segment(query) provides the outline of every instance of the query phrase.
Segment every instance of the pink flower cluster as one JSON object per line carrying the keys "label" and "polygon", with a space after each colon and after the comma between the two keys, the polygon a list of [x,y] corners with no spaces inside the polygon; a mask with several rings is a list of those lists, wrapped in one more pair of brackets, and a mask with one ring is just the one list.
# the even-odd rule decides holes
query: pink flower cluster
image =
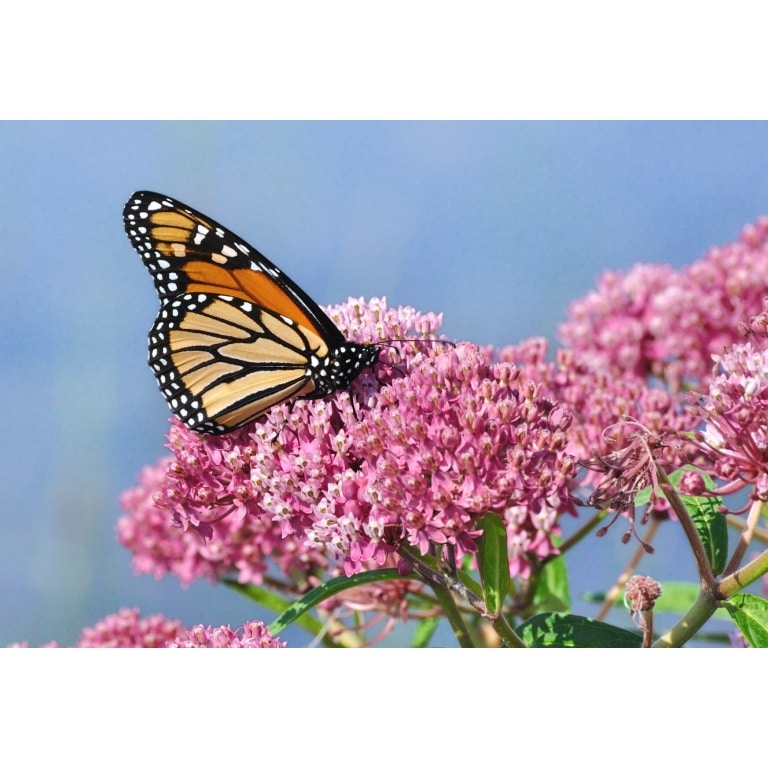
{"label": "pink flower cluster", "polygon": [[455,348],[434,340],[442,318],[406,308],[390,311],[383,300],[352,301],[329,312],[346,337],[359,341],[387,341],[382,354],[384,364],[358,377],[351,396],[345,391],[325,400],[302,400],[272,409],[264,418],[232,434],[219,437],[201,436],[175,423],[168,443],[174,456],[143,472],[140,487],[127,492],[121,501],[129,514],[118,523],[119,540],[134,552],[134,569],[145,572],[173,572],[185,582],[201,576],[212,578],[235,571],[242,582],[259,581],[274,564],[284,576],[297,570],[316,572],[340,558],[347,574],[382,565],[403,539],[424,553],[433,545],[451,544],[458,554],[474,551],[477,517],[490,510],[502,516],[508,525],[513,574],[528,572],[528,554],[542,556],[554,551],[558,515],[574,511],[569,486],[577,468],[565,450],[570,414],[542,394],[540,386],[521,377],[513,365],[492,362],[492,353],[464,343]]}
{"label": "pink flower cluster", "polygon": [[105,647],[118,648],[206,647],[284,647],[284,643],[273,637],[261,622],[253,621],[234,631],[227,626],[215,628],[199,625],[186,630],[180,621],[168,619],[158,614],[141,619],[138,609],[124,609],[101,620],[93,627],[84,629],[76,647],[87,648]]}
{"label": "pink flower cluster", "polygon": [[215,628],[198,625],[179,634],[175,640],[168,643],[168,647],[191,648],[283,648],[286,644],[273,637],[262,623],[258,621],[247,622],[243,627],[233,630],[228,626],[223,626]]}
{"label": "pink flower cluster", "polygon": [[[132,563],[135,574],[151,574],[157,579],[171,572],[186,586],[200,577],[212,580],[235,574],[242,583],[261,583],[270,564],[275,564],[282,573],[322,571],[328,566],[324,554],[296,537],[283,537],[280,524],[263,515],[254,501],[242,499],[251,493],[250,464],[239,460],[240,450],[229,438],[217,438],[209,442],[197,436],[178,423],[173,423],[169,435],[174,457],[165,457],[156,464],[140,471],[139,485],[121,494],[121,505],[129,512],[117,521],[117,540],[133,553]],[[241,489],[237,498],[228,492],[229,488]],[[204,524],[206,517],[215,522]]]}
{"label": "pink flower cluster", "polygon": [[[572,411],[574,418],[569,434],[568,451],[586,463],[617,450],[612,440],[616,424],[630,420],[642,425],[650,434],[664,436],[663,461],[671,467],[683,465],[697,456],[693,446],[683,445],[679,435],[696,427],[702,414],[687,407],[686,389],[706,387],[713,375],[713,362],[730,346],[742,340],[745,322],[761,309],[763,296],[768,293],[768,217],[744,229],[736,243],[711,249],[703,258],[678,271],[667,265],[641,264],[625,275],[610,270],[601,277],[597,290],[570,305],[567,322],[560,327],[560,336],[568,346],[557,350],[554,362],[547,361],[547,341],[538,338],[501,350],[498,357],[514,362],[526,376],[542,383],[548,395]],[[580,476],[580,485],[585,488],[600,481],[593,472]]]}
{"label": "pink flower cluster", "polygon": [[[407,377],[393,381],[353,432],[356,451],[363,460],[357,476],[349,476],[341,487],[343,524],[337,535],[351,534],[350,559],[365,559],[387,551],[388,528],[425,554],[433,544],[451,544],[459,555],[474,551],[478,517],[493,511],[506,521],[509,536],[511,576],[529,573],[529,554],[542,558],[557,551],[552,538],[559,533],[558,516],[575,511],[568,487],[576,472],[575,463],[565,451],[571,414],[543,395],[539,384],[521,378],[519,369],[507,363],[492,363],[489,354],[470,344],[460,344],[437,355],[424,355],[411,360]],[[354,549],[353,541],[368,541],[368,547]]]}
{"label": "pink flower cluster", "polygon": [[760,349],[751,342],[734,346],[718,358],[720,372],[711,382],[707,393],[700,396],[691,395],[691,400],[696,403],[695,411],[704,422],[704,429],[699,435],[701,449],[710,464],[710,472],[729,483],[718,490],[721,494],[732,493],[748,486],[754,486],[754,496],[768,501],[768,349]]}
{"label": "pink flower cluster", "polygon": [[184,630],[181,621],[168,619],[160,614],[142,618],[137,608],[129,609],[125,608],[98,621],[93,627],[85,628],[76,644],[79,648],[161,648],[166,646],[177,638]]}
{"label": "pink flower cluster", "polygon": [[[167,618],[159,614],[142,618],[137,608],[125,608],[100,620],[95,625],[84,629],[75,646],[79,648],[164,648],[187,647],[236,648],[284,647],[285,643],[274,637],[260,621],[252,621],[233,631],[229,626],[216,627],[197,625],[187,630],[180,621]],[[28,647],[28,643],[17,643],[12,647]],[[57,643],[51,642],[42,647],[59,647]]]}
{"label": "pink flower cluster", "polygon": [[[546,395],[566,407],[574,414],[568,433],[567,450],[588,468],[596,459],[613,453],[616,449],[617,426],[631,422],[643,426],[644,431],[656,435],[673,435],[693,428],[699,419],[683,406],[685,399],[662,388],[650,386],[647,378],[641,378],[635,372],[623,373],[590,368],[581,358],[594,359],[581,351],[559,349],[553,362],[547,362],[548,345],[545,339],[535,339],[516,346],[504,347],[499,354],[501,359],[514,362],[525,376],[540,382]],[[661,452],[670,467],[684,462],[689,455],[679,452],[677,439],[670,439],[670,445]],[[588,491],[592,485],[600,482],[600,477],[593,472],[585,472],[578,477],[577,484]]]}
{"label": "pink flower cluster", "polygon": [[711,374],[712,357],[739,340],[738,323],[759,312],[768,288],[768,218],[764,218],[743,230],[736,243],[711,249],[703,258],[678,271],[666,265],[638,265],[627,274],[607,272],[600,278],[598,289],[570,306],[568,321],[560,329],[560,337],[589,368],[623,376],[631,373],[643,381],[651,377],[664,381],[673,394],[691,382],[706,381]]}
{"label": "pink flower cluster", "polygon": [[186,630],[180,621],[168,619],[160,614],[142,618],[136,608],[121,610],[102,619],[93,627],[84,629],[76,645],[82,648],[152,648],[177,647],[284,647],[284,643],[273,637],[261,622],[253,621],[234,631],[227,626],[215,628],[199,625]]}

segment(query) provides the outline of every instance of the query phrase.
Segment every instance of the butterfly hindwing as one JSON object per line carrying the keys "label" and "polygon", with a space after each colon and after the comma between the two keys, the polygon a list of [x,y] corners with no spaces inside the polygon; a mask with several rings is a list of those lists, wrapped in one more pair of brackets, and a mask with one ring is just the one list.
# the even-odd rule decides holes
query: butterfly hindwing
{"label": "butterfly hindwing", "polygon": [[281,317],[230,297],[205,294],[187,294],[163,306],[150,333],[150,364],[172,411],[189,426],[202,431],[219,431],[233,429],[256,418],[277,403],[295,396],[311,396],[315,389],[305,350],[311,348],[327,354],[327,348],[319,337],[310,338],[308,330],[287,324]]}
{"label": "butterfly hindwing", "polygon": [[125,204],[124,219],[127,234],[154,279],[161,306],[149,337],[149,363],[172,412],[191,428],[208,433],[224,433],[252,421],[274,405],[296,397],[318,398],[348,387],[361,371],[377,362],[379,347],[348,342],[318,305],[267,258],[224,227],[171,198],[151,192],[138,192]]}

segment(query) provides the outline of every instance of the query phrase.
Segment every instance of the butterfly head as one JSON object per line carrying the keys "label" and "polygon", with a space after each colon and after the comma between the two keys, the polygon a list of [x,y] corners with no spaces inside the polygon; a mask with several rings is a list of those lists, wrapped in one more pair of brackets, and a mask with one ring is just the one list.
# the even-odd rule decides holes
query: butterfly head
{"label": "butterfly head", "polygon": [[348,390],[353,382],[364,369],[373,367],[377,363],[382,349],[374,344],[359,344],[351,342],[346,342],[322,358],[313,358],[311,365],[313,369],[312,377],[316,387],[312,397],[324,397],[338,390]]}

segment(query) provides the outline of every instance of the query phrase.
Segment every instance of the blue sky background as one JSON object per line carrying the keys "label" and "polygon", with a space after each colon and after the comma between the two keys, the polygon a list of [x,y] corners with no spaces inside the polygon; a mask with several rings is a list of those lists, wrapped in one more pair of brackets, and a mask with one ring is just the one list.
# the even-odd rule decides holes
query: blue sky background
{"label": "blue sky background", "polygon": [[[16,641],[74,643],[82,628],[127,605],[196,623],[239,625],[258,614],[224,588],[200,583],[183,591],[175,580],[132,576],[129,555],[114,539],[119,493],[134,484],[138,469],[162,456],[168,411],[146,363],[146,335],[158,305],[151,282],[123,232],[120,211],[133,190],[150,189],[172,195],[217,219],[273,259],[323,305],[355,296],[385,295],[391,303],[445,313],[444,331],[452,338],[502,346],[535,334],[553,337],[569,302],[589,291],[605,268],[627,269],[640,260],[685,265],[716,244],[732,241],[743,225],[768,212],[768,124],[715,122],[440,123],[436,122],[0,122],[0,264],[0,363],[2,367],[0,501],[0,646]],[[615,532],[585,548],[584,567],[573,573],[575,591],[602,588],[630,554]],[[667,535],[644,571],[658,578],[693,578],[693,567],[679,539]]]}

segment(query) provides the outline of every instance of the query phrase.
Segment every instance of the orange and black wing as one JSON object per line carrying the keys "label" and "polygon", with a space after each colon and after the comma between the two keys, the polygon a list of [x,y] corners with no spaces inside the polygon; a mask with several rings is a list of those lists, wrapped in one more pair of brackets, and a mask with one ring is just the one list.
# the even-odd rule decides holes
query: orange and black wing
{"label": "orange and black wing", "polygon": [[149,363],[171,410],[190,428],[207,433],[224,433],[250,422],[276,404],[297,397],[318,398],[349,386],[363,368],[374,365],[379,355],[378,347],[349,343],[319,306],[298,286],[261,253],[221,225],[174,199],[152,192],[136,192],[123,209],[126,232],[154,280],[161,306],[149,337]]}

